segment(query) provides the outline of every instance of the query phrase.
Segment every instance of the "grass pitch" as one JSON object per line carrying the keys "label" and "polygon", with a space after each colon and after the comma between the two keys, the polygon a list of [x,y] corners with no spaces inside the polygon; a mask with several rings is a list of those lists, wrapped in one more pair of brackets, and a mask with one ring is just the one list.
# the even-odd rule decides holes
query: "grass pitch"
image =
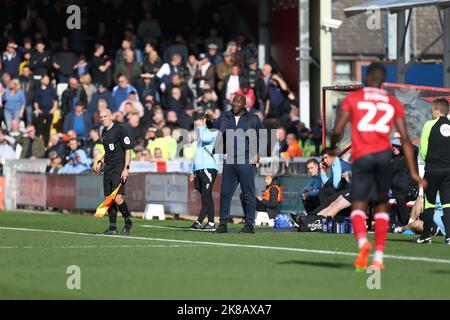
{"label": "grass pitch", "polygon": [[[381,273],[381,289],[368,290],[367,281],[371,274],[354,272],[353,266],[356,250],[356,244],[352,235],[340,235],[316,233],[268,232],[268,228],[258,229],[255,235],[237,233],[241,225],[230,226],[230,233],[221,235],[203,232],[187,231],[184,227],[190,227],[190,221],[147,221],[135,219],[131,237],[109,237],[96,234],[106,230],[108,220],[79,215],[2,212],[0,216],[0,299],[239,299],[450,299],[450,247],[443,244],[443,237],[435,238],[432,245],[417,245],[413,243],[414,236],[397,235],[389,234],[385,262],[387,269]],[[77,265],[81,271],[81,290],[69,290],[66,285],[68,277],[67,267]],[[119,227],[124,223],[119,217]]]}

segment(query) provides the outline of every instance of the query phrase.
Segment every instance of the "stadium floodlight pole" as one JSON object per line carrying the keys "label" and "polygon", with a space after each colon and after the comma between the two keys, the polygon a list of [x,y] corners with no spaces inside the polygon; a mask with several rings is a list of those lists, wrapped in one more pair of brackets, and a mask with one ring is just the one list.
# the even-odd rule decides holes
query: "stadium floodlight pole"
{"label": "stadium floodlight pole", "polygon": [[309,0],[298,0],[299,37],[299,47],[297,48],[299,52],[299,59],[298,57],[299,65],[299,106],[300,118],[306,127],[310,127],[310,71],[309,71],[311,59],[310,54],[311,49],[310,44],[310,33],[309,22],[310,24],[309,15],[310,13]]}
{"label": "stadium floodlight pole", "polygon": [[405,72],[406,74],[405,66],[406,62],[405,51],[405,42],[404,40],[406,36],[407,31],[407,27],[405,24],[405,10],[397,12],[397,58],[396,63],[397,83],[405,83]]}
{"label": "stadium floodlight pole", "polygon": [[443,31],[444,37],[444,51],[443,55],[444,65],[444,87],[450,88],[450,8],[443,9],[444,17]]}

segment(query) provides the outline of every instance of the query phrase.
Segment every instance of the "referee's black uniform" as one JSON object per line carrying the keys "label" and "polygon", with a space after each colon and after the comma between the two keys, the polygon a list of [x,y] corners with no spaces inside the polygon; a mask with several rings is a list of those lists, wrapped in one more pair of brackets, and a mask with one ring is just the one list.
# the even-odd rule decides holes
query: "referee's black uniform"
{"label": "referee's black uniform", "polygon": [[[109,196],[117,187],[121,181],[121,175],[125,165],[125,158],[126,150],[133,149],[133,142],[130,138],[130,135],[124,127],[117,123],[113,123],[113,125],[109,130],[105,128],[102,131],[102,142],[105,150],[103,182],[104,192],[104,196]],[[110,230],[116,230],[117,207],[120,210],[125,220],[126,225],[131,226],[130,213],[125,202],[117,206],[114,202],[108,212],[110,224]],[[125,186],[123,183],[118,193],[121,195],[125,195]]]}
{"label": "referee's black uniform", "polygon": [[422,157],[425,162],[425,172],[424,179],[428,182],[428,186],[425,192],[425,209],[423,214],[424,228],[422,237],[418,239],[418,243],[431,242],[431,231],[436,202],[436,196],[438,191],[444,212],[443,221],[445,228],[447,244],[450,244],[450,207],[450,121],[447,116],[441,116],[425,123],[421,137],[421,151]]}

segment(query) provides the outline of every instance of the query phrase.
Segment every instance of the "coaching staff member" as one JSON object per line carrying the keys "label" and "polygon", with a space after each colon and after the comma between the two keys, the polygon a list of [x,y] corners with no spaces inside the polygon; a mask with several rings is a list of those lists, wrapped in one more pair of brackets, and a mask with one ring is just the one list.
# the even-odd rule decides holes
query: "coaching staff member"
{"label": "coaching staff member", "polygon": [[437,192],[439,192],[444,214],[442,219],[445,227],[446,237],[445,244],[450,245],[450,120],[448,119],[449,109],[449,102],[445,99],[436,99],[432,105],[432,110],[433,120],[427,121],[424,125],[421,137],[420,146],[422,158],[425,162],[425,172],[424,179],[428,182],[428,186],[425,192],[425,209],[422,215],[424,223],[423,233],[419,239],[417,239],[417,243],[431,243],[431,230],[433,222],[433,217],[436,205],[436,198]]}
{"label": "coaching staff member", "polygon": [[[103,127],[102,134],[102,140],[105,150],[105,154],[104,158],[98,161],[93,169],[98,173],[104,166],[104,173],[103,177],[104,191],[105,196],[109,196],[117,187],[121,181],[125,183],[129,173],[129,167],[131,159],[131,151],[133,144],[126,129],[119,124],[112,121],[112,112],[108,109],[100,111],[100,121]],[[110,224],[109,229],[103,233],[107,235],[117,235],[118,233],[116,226],[117,214],[117,207],[126,221],[123,230],[122,235],[129,235],[132,225],[131,216],[126,203],[123,197],[125,194],[125,187],[123,183],[122,186],[108,212],[109,222]]]}
{"label": "coaching staff member", "polygon": [[254,114],[246,111],[246,99],[244,95],[236,94],[232,102],[232,109],[222,114],[214,124],[214,128],[219,130],[219,136],[221,135],[225,156],[222,175],[221,195],[220,206],[220,223],[216,230],[216,233],[228,233],[227,223],[229,219],[231,203],[232,197],[239,183],[241,187],[243,195],[242,202],[244,214],[245,224],[240,233],[254,233],[253,223],[255,218],[256,204],[255,185],[256,165],[259,161],[259,130],[264,128],[258,117]]}

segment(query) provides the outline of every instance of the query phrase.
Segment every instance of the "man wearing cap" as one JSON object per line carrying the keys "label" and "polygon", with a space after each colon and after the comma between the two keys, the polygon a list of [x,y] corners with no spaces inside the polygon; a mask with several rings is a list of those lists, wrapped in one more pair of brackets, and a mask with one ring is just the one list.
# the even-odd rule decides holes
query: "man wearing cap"
{"label": "man wearing cap", "polygon": [[19,54],[17,54],[17,45],[14,41],[9,41],[7,45],[6,52],[4,52],[2,59],[3,72],[8,73],[11,77],[11,78],[15,79],[19,78],[19,69],[21,61],[21,58]]}
{"label": "man wearing cap", "polygon": [[207,46],[208,52],[207,56],[210,62],[216,67],[223,61],[222,57],[218,53],[218,47],[216,44],[212,43]]}
{"label": "man wearing cap", "polygon": [[243,73],[245,78],[248,80],[250,88],[255,90],[256,82],[260,75],[261,71],[258,67],[258,63],[257,59],[252,57],[247,60],[246,65],[247,67],[245,68]]}
{"label": "man wearing cap", "polygon": [[[401,146],[401,142],[399,138],[394,138],[391,142],[393,155],[392,162],[392,179],[390,188],[391,192],[390,198],[396,200],[396,206],[391,211],[391,221],[393,222],[397,221],[402,226],[409,224],[409,211],[407,206],[407,202],[416,200],[418,195],[419,186],[411,179],[406,160]],[[414,146],[416,158],[418,153],[418,148]]]}
{"label": "man wearing cap", "polygon": [[224,85],[224,81],[227,76],[231,73],[231,69],[233,65],[234,62],[232,53],[228,52],[224,52],[223,55],[223,60],[217,67],[217,80],[218,78],[217,88],[218,90],[222,90]]}
{"label": "man wearing cap", "polygon": [[205,53],[201,53],[198,57],[199,62],[196,73],[195,79],[197,82],[197,87],[198,93],[197,91],[198,97],[202,95],[206,85],[208,85],[210,89],[214,89],[215,85],[215,69],[213,64],[209,60]]}

